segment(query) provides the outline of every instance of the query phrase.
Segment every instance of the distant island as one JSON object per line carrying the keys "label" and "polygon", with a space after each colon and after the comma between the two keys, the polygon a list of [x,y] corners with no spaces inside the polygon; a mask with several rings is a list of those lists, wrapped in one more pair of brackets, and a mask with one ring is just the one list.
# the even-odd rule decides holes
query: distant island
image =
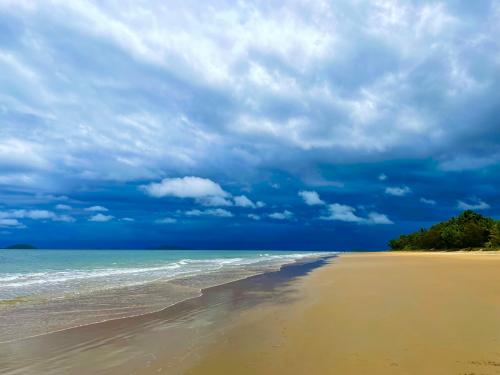
{"label": "distant island", "polygon": [[6,247],[4,248],[6,249],[37,249],[36,247],[30,244],[12,244],[14,245],[10,245]]}
{"label": "distant island", "polygon": [[420,229],[419,231],[406,235],[402,235],[397,238],[390,241],[389,244],[392,250],[424,250],[428,251],[439,250],[458,250],[465,249],[470,250],[486,248],[490,250],[498,250],[500,247],[500,221],[483,216],[470,210],[466,210],[456,217],[453,217],[447,221],[436,224],[427,229]]}

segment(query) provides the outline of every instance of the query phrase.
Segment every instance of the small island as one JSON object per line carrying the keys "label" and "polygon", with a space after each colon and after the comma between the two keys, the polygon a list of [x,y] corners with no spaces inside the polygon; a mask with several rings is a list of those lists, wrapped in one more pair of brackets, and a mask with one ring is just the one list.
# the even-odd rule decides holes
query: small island
{"label": "small island", "polygon": [[416,232],[401,236],[388,242],[392,250],[400,250],[415,251],[419,250],[428,251],[435,251],[444,250],[448,251],[467,250],[498,250],[500,247],[500,221],[495,219],[486,217],[470,210],[466,210],[459,215],[448,220],[434,225],[427,229],[423,228]]}
{"label": "small island", "polygon": [[14,244],[12,245],[6,246],[5,249],[36,249],[38,248],[30,244]]}

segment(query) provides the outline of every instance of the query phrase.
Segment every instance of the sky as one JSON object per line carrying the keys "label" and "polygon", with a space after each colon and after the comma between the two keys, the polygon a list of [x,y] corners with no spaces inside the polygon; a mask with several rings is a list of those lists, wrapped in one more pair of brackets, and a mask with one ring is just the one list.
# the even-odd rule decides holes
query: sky
{"label": "sky", "polygon": [[293,0],[289,1],[151,1],[147,0],[59,1],[0,0],[0,246],[22,242],[50,248],[146,248],[165,245],[210,249],[326,249],[330,250],[385,249],[390,238],[424,227],[470,209],[499,219],[500,213],[500,1]]}

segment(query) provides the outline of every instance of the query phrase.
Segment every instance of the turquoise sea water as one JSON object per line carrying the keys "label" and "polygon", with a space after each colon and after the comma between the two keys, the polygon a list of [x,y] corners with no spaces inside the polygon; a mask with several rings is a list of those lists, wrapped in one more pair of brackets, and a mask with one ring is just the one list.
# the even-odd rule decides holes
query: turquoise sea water
{"label": "turquoise sea water", "polygon": [[289,262],[306,257],[315,256],[319,253],[299,252],[226,251],[194,251],[190,250],[176,251],[136,250],[5,250],[0,252],[0,300],[11,299],[34,294],[56,295],[65,293],[80,292],[141,284],[156,281],[233,269],[260,268],[278,267]]}
{"label": "turquoise sea water", "polygon": [[278,269],[285,264],[327,256],[333,254],[324,252],[241,251],[185,250],[181,251],[139,250],[0,250],[0,338],[5,339],[16,339],[80,325],[157,311],[182,300],[200,295],[202,289]]}

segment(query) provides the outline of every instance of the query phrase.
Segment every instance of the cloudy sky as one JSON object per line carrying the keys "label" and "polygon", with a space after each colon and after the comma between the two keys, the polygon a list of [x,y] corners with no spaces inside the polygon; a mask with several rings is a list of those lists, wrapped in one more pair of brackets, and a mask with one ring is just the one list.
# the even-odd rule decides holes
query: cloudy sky
{"label": "cloudy sky", "polygon": [[398,1],[394,0],[283,1],[150,1],[146,0],[58,1],[0,0],[0,245],[26,241],[42,247],[146,247],[168,244],[198,248],[317,249],[385,249],[387,240],[400,233],[420,228],[470,208],[498,218],[500,214],[500,1]]}

